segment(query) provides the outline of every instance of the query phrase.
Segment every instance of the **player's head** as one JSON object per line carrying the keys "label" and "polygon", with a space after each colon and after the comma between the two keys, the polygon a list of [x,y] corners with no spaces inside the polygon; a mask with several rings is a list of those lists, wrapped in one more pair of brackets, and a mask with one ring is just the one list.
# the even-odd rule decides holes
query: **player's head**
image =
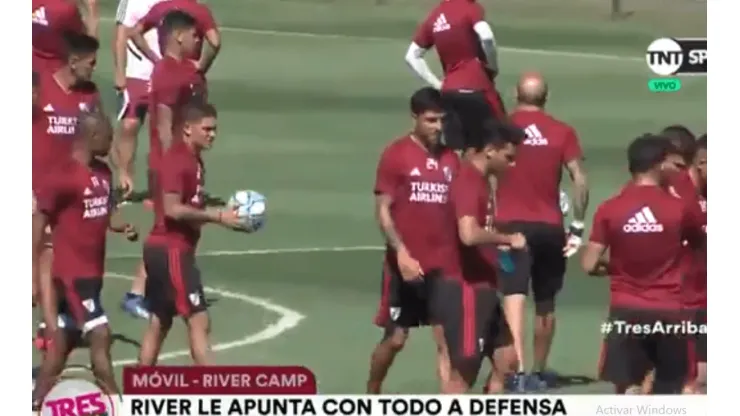
{"label": "player's head", "polygon": [[99,41],[93,37],[84,34],[70,33],[65,34],[66,54],[66,62],[76,82],[83,82],[90,81],[96,65],[96,58],[99,47]]}
{"label": "player's head", "polygon": [[483,122],[475,137],[471,138],[469,141],[471,145],[468,149],[467,154],[469,159],[479,159],[484,165],[487,173],[497,175],[502,173],[515,164],[517,148],[524,138],[524,132],[520,129],[512,125],[491,119],[488,119]]}
{"label": "player's head", "polygon": [[426,145],[432,147],[437,146],[440,142],[442,127],[442,123],[444,116],[443,101],[440,92],[434,88],[430,87],[426,87],[418,90],[411,96],[410,103],[410,108],[412,116],[414,120],[414,135]]}
{"label": "player's head", "polygon": [[696,142],[696,150],[693,163],[699,174],[703,186],[706,186],[707,180],[707,136],[708,135],[704,134],[698,138]]}
{"label": "player's head", "polygon": [[683,150],[673,141],[667,137],[661,136],[666,142],[666,147],[667,151],[665,159],[662,164],[662,169],[666,172],[676,173],[685,170],[687,166],[684,156]]}
{"label": "player's head", "polygon": [[669,173],[665,167],[665,161],[671,150],[671,143],[664,137],[651,134],[646,134],[637,138],[631,142],[627,149],[628,165],[630,173],[635,177],[649,177],[657,183],[661,184],[665,182]]}
{"label": "player's head", "polygon": [[517,104],[537,107],[541,108],[545,106],[548,98],[548,86],[542,75],[536,72],[525,72],[520,77],[516,89]]}
{"label": "player's head", "polygon": [[177,48],[182,54],[189,54],[193,52],[198,45],[198,41],[196,29],[196,20],[190,15],[182,11],[177,10],[169,13],[164,17],[161,27],[166,37],[168,48]]}
{"label": "player's head", "polygon": [[183,130],[183,138],[199,150],[208,149],[211,147],[216,137],[217,129],[217,112],[214,106],[208,103],[197,100],[188,104],[183,110],[183,117],[184,121]]}
{"label": "player's head", "polygon": [[37,108],[38,97],[39,93],[38,89],[39,85],[39,74],[33,70],[32,75],[32,108]]}
{"label": "player's head", "polygon": [[82,112],[78,118],[78,139],[84,147],[87,150],[94,156],[102,157],[107,156],[110,150],[113,136],[113,129],[110,121],[106,115],[100,111]]}
{"label": "player's head", "polygon": [[683,159],[682,167],[686,167],[692,163],[693,161],[696,144],[696,137],[688,128],[682,125],[672,125],[663,129],[660,134],[670,140],[673,145],[677,148],[679,153]]}

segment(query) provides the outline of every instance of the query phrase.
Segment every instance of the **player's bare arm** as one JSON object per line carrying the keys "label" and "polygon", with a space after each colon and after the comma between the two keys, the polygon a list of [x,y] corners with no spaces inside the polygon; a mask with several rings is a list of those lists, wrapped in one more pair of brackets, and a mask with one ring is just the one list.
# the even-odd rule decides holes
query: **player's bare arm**
{"label": "player's bare arm", "polygon": [[375,213],[378,224],[387,244],[397,252],[405,251],[405,247],[400,237],[395,228],[390,209],[393,201],[391,196],[384,194],[378,194],[375,199]]}
{"label": "player's bare arm", "polygon": [[605,256],[607,249],[605,245],[591,241],[588,243],[583,251],[581,259],[581,266],[586,273],[592,276],[605,276],[607,273],[608,265],[608,261]]}
{"label": "player's bare arm", "polygon": [[573,220],[583,224],[588,206],[589,200],[589,191],[586,173],[582,163],[580,159],[575,159],[566,163],[566,168],[572,181],[574,194],[573,197]]}
{"label": "player's bare arm", "polygon": [[176,193],[165,193],[163,198],[164,212],[166,216],[174,220],[196,223],[216,223],[233,228],[242,228],[242,224],[241,220],[234,211],[217,208],[212,208],[200,209],[181,203],[181,196]]}
{"label": "player's bare arm", "polygon": [[480,226],[476,218],[472,216],[464,216],[458,219],[458,236],[461,242],[467,246],[490,245],[497,245],[510,246],[516,249],[522,249],[526,247],[526,241],[521,234],[507,234],[501,233],[494,229],[489,231]]}
{"label": "player's bare arm", "polygon": [[92,36],[97,38],[100,18],[98,0],[78,0],[79,5],[81,9],[85,10],[84,17],[85,15],[84,22],[88,35]]}
{"label": "player's bare arm", "polygon": [[411,69],[425,82],[429,85],[437,89],[441,89],[442,83],[438,77],[433,72],[427,63],[424,57],[428,49],[422,47],[413,41],[409,46],[405,56],[405,60]]}
{"label": "player's bare arm", "polygon": [[39,284],[39,294],[43,317],[47,330],[52,332],[57,329],[57,301],[54,290],[52,279],[50,273],[39,273],[39,259],[43,245],[45,229],[48,224],[48,218],[45,213],[37,211],[33,214],[32,221],[32,255],[33,273]]}
{"label": "player's bare arm", "polygon": [[149,29],[140,21],[135,27],[127,29],[127,38],[131,40],[137,48],[141,51],[144,56],[152,62],[155,63],[162,58],[152,50],[149,46],[144,37],[144,33]]}
{"label": "player's bare arm", "polygon": [[498,63],[498,53],[496,41],[493,31],[489,24],[485,21],[482,20],[474,24],[473,28],[479,39],[483,51],[487,60],[488,65],[488,69],[497,74],[499,70]]}
{"label": "player's bare arm", "polygon": [[219,30],[216,28],[212,28],[205,33],[204,37],[206,41],[206,45],[204,45],[202,56],[197,64],[200,72],[206,73],[211,67],[221,48],[221,38]]}
{"label": "player's bare arm", "polygon": [[168,150],[172,143],[173,113],[173,111],[171,107],[165,104],[157,104],[157,127],[159,138],[162,144],[163,150]]}
{"label": "player's bare arm", "polygon": [[127,43],[128,39],[126,26],[122,22],[125,17],[128,4],[128,0],[120,0],[116,15],[116,25],[112,42],[113,59],[115,75],[114,81],[115,87],[118,91],[122,91],[125,87],[125,70],[127,62]]}

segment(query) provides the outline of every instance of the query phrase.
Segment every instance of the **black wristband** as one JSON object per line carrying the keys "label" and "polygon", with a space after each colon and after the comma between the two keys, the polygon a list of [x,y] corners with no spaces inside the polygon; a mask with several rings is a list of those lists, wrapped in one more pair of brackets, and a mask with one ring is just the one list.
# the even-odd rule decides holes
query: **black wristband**
{"label": "black wristband", "polygon": [[584,232],[584,228],[577,227],[571,224],[569,227],[569,233],[578,237],[582,237]]}

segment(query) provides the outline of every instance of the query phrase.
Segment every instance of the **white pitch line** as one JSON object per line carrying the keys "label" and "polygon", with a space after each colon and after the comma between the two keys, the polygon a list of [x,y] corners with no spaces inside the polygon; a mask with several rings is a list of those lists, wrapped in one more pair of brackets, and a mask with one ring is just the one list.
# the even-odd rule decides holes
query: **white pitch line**
{"label": "white pitch line", "polygon": [[[263,342],[277,337],[287,331],[296,327],[306,316],[296,311],[274,303],[267,299],[250,296],[241,293],[209,287],[205,287],[204,292],[218,295],[222,297],[239,301],[257,306],[280,315],[280,319],[264,328],[260,331],[256,333],[248,335],[240,339],[228,342],[216,344],[212,346],[212,351],[223,351]],[[178,351],[167,352],[159,355],[159,360],[167,360],[190,355],[190,349],[176,350]],[[113,360],[113,365],[117,367],[137,363],[137,359]],[[106,273],[106,277],[128,280],[133,280],[131,276],[115,273]]]}
{"label": "white pitch line", "polygon": [[[197,257],[209,257],[232,256],[281,254],[296,254],[311,253],[334,252],[351,252],[374,251],[380,251],[386,248],[383,246],[364,245],[366,246],[348,246],[326,247],[316,247],[294,248],[270,249],[234,250],[220,250],[206,251],[197,253]],[[141,257],[141,253],[137,254],[113,254],[107,257],[109,259],[137,259]]]}
{"label": "white pitch line", "polygon": [[[220,26],[219,29],[224,32],[245,33],[257,35],[283,37],[309,38],[322,39],[338,39],[368,41],[379,42],[397,42],[401,40],[396,38],[323,33],[317,33],[294,31],[287,31],[260,29],[254,29],[238,27]],[[497,49],[503,52],[535,55],[556,56],[587,59],[638,62],[646,63],[645,58],[583,52],[509,47],[500,47]],[[100,20],[108,22],[114,22],[115,18],[103,17]]]}

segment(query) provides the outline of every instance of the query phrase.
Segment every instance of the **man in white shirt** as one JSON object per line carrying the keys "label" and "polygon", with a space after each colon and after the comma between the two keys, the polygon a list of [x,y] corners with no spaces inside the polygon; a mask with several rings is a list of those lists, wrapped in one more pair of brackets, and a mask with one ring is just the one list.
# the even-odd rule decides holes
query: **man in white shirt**
{"label": "man in white shirt", "polygon": [[[148,97],[149,83],[154,64],[142,54],[128,38],[127,31],[136,26],[137,22],[148,13],[151,8],[162,0],[120,0],[116,16],[116,28],[113,45],[113,54],[115,69],[115,87],[118,91],[121,102],[117,118],[119,122],[115,143],[114,156],[118,169],[118,178],[126,199],[133,190],[134,165],[138,134],[148,110]],[[144,304],[144,296],[146,275],[142,262],[139,266],[130,292],[125,295],[121,306],[127,312],[136,317],[147,319],[149,315]],[[159,53],[159,43],[156,29],[151,29],[143,36],[153,51]]]}

